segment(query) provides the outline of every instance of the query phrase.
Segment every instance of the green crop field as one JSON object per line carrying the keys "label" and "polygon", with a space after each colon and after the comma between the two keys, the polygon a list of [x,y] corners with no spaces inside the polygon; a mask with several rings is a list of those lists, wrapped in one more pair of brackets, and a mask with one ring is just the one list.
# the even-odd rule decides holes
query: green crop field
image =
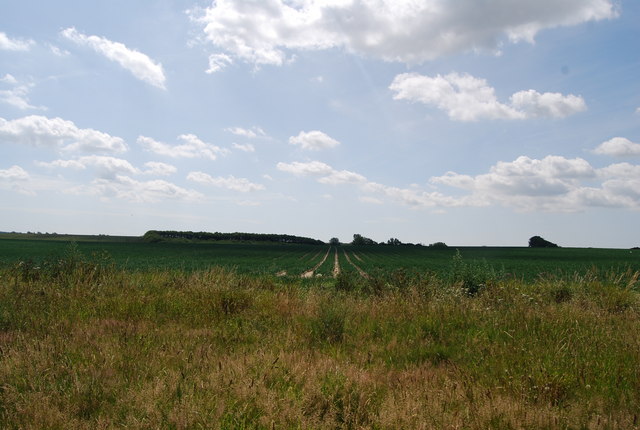
{"label": "green crop field", "polygon": [[145,242],[135,238],[80,237],[47,239],[4,236],[0,241],[0,428],[17,429],[55,428],[76,429],[111,428],[331,429],[444,428],[490,429],[543,428],[591,429],[636,428],[640,426],[640,271],[636,250],[492,248],[451,248],[442,250],[409,246],[339,246],[290,244]]}
{"label": "green crop field", "polygon": [[[82,255],[110,260],[119,267],[131,270],[199,270],[215,267],[222,267],[242,273],[261,275],[299,276],[315,267],[327,255],[323,264],[314,271],[314,275],[333,276],[336,248],[328,245],[199,242],[193,243],[166,242],[148,243],[135,238],[99,238],[94,236],[87,239],[80,237],[73,241],[58,239],[25,240],[11,237],[0,239],[0,265],[8,266],[20,261],[29,261],[36,265],[44,261],[52,261],[68,252],[71,247]],[[457,253],[466,263],[492,270],[504,276],[530,281],[539,276],[570,276],[590,271],[611,272],[635,271],[640,270],[640,250],[567,248],[483,247],[452,247],[442,250],[416,246],[360,246],[342,245],[337,248],[340,270],[347,273],[360,273],[353,265],[370,275],[381,275],[400,270],[416,273],[435,273],[444,277],[453,270],[454,258]]]}

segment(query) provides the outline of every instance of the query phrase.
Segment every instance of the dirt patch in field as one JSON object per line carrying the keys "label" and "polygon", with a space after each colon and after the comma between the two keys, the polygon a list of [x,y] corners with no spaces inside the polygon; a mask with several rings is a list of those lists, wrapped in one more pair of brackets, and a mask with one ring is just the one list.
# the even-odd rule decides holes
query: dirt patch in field
{"label": "dirt patch in field", "polygon": [[353,254],[353,255],[358,261],[363,262],[364,262],[363,260],[358,254],[354,253]]}
{"label": "dirt patch in field", "polygon": [[361,276],[367,279],[369,279],[369,275],[367,273],[354,263],[351,260],[349,256],[346,251],[347,250],[343,250],[345,257],[348,263],[352,265],[358,272]]}
{"label": "dirt patch in field", "polygon": [[340,271],[340,266],[339,262],[338,251],[336,247],[335,249],[334,260],[333,277],[335,278],[339,275]]}
{"label": "dirt patch in field", "polygon": [[302,278],[310,278],[314,276],[314,272],[325,262],[328,256],[331,249],[331,247],[330,246],[322,259],[322,260],[311,269],[304,272],[301,275]]}

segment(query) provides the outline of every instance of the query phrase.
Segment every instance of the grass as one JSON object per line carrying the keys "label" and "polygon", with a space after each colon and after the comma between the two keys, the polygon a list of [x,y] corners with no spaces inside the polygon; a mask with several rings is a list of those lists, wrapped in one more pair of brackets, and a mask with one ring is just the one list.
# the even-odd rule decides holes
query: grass
{"label": "grass", "polygon": [[[568,276],[545,275],[528,282],[499,274],[475,260],[450,261],[451,276],[405,269],[377,273],[367,280],[348,270],[335,280],[253,275],[221,267],[185,271],[171,269],[127,270],[100,254],[88,255],[73,246],[47,267],[16,263],[0,270],[0,428],[270,428],[514,428],[637,428],[640,405],[640,307],[638,271],[593,270]],[[482,286],[469,295],[468,280],[481,279]]]}

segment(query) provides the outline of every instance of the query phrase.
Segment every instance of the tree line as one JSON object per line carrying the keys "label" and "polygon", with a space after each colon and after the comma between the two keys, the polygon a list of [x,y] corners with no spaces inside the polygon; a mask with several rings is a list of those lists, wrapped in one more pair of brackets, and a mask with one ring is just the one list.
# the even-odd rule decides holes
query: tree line
{"label": "tree line", "polygon": [[167,231],[149,230],[143,236],[143,240],[150,242],[156,242],[176,240],[197,241],[229,241],[252,242],[272,242],[281,243],[304,244],[321,245],[325,243],[320,240],[292,235],[282,234],[269,234],[253,233],[235,232],[231,233],[213,232],[171,231]]}

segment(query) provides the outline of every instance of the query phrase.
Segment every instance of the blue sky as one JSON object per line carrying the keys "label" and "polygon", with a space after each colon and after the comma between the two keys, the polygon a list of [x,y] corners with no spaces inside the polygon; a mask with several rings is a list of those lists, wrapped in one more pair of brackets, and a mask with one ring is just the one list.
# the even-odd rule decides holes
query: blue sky
{"label": "blue sky", "polygon": [[3,3],[0,19],[0,231],[140,235],[150,229],[284,233],[349,241],[355,232],[382,242],[394,236],[405,242],[429,244],[440,240],[452,245],[526,245],[529,237],[538,234],[565,247],[639,247],[640,181],[640,3],[630,0],[449,1],[441,0],[301,0],[61,1],[23,0]]}

